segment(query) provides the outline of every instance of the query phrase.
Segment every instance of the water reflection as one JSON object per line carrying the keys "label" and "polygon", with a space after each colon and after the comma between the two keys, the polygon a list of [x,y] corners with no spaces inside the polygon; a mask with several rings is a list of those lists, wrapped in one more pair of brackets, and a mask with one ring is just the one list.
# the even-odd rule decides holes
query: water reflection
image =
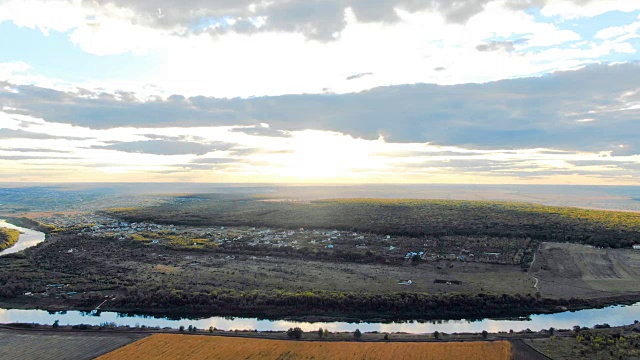
{"label": "water reflection", "polygon": [[430,333],[436,331],[449,333],[460,332],[480,332],[484,330],[494,332],[514,330],[519,331],[528,329],[535,331],[552,327],[559,329],[570,329],[575,325],[591,327],[597,324],[607,323],[613,327],[632,323],[636,319],[640,320],[640,303],[628,306],[616,306],[600,309],[592,309],[552,314],[532,315],[528,320],[497,320],[487,319],[475,321],[460,320],[423,322],[379,323],[318,322],[314,323],[279,320],[274,321],[249,318],[212,317],[201,319],[178,319],[158,318],[138,315],[134,316],[113,312],[83,312],[77,311],[53,312],[38,310],[0,309],[0,323],[11,323],[15,322],[49,324],[57,320],[63,325],[85,324],[98,325],[105,323],[114,323],[118,325],[162,327],[176,328],[191,325],[201,328],[213,327],[225,330],[245,330],[272,331],[285,330],[291,327],[299,326],[306,331],[313,331],[321,327],[330,331],[352,331],[359,329],[364,332],[376,331],[382,332]]}
{"label": "water reflection", "polygon": [[18,252],[30,247],[34,246],[41,242],[46,238],[44,233],[16,226],[8,223],[4,220],[0,220],[0,227],[4,227],[19,230],[21,233],[17,242],[15,245],[0,252],[0,256],[4,255]]}

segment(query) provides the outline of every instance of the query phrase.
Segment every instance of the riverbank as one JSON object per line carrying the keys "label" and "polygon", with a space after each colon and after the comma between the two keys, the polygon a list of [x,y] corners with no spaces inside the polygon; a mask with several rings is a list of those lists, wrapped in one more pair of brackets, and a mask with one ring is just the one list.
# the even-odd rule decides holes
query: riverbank
{"label": "riverbank", "polygon": [[[254,318],[271,321],[313,322],[342,322],[355,323],[362,322],[379,323],[452,321],[458,320],[475,321],[490,318],[497,320],[522,320],[534,315],[547,315],[591,309],[601,309],[612,306],[631,305],[640,302],[640,293],[588,299],[557,300],[551,299],[524,299],[536,302],[528,307],[518,303],[518,299],[498,297],[507,303],[512,300],[511,304],[505,304],[505,308],[493,312],[485,308],[465,312],[460,310],[454,311],[460,305],[452,305],[453,309],[448,309],[442,304],[429,311],[416,312],[411,314],[378,312],[366,313],[355,310],[350,312],[315,313],[311,310],[296,310],[297,306],[293,305],[286,307],[276,306],[270,309],[261,309],[237,311],[220,309],[214,311],[203,308],[194,310],[195,306],[164,308],[158,304],[154,307],[129,307],[114,306],[114,302],[118,301],[118,297],[89,301],[81,299],[47,298],[36,298],[32,295],[24,295],[0,301],[0,307],[5,309],[42,310],[53,312],[70,311],[91,312],[100,304],[100,311],[115,312],[132,316],[149,316],[157,318],[180,319],[188,318],[197,319],[212,317],[229,317]],[[480,296],[463,298],[462,305],[469,305],[473,300],[483,302],[497,300],[493,296],[482,294]],[[119,300],[123,303],[129,303],[129,300]],[[242,299],[232,299],[228,301],[241,301]],[[439,299],[448,303],[450,299]],[[428,301],[439,301],[433,298]],[[475,305],[481,306],[480,302]]]}
{"label": "riverbank", "polygon": [[57,309],[53,311],[21,309],[0,309],[0,323],[28,323],[51,324],[57,321],[61,325],[72,325],[101,326],[108,324],[113,327],[124,326],[141,328],[140,327],[176,328],[191,326],[202,329],[215,328],[223,330],[241,330],[282,331],[292,327],[299,327],[306,331],[316,330],[320,327],[334,331],[353,331],[357,329],[369,332],[398,332],[418,334],[438,331],[447,333],[478,332],[489,329],[502,332],[521,331],[538,331],[552,327],[557,329],[578,327],[589,327],[603,323],[608,323],[613,326],[623,325],[632,319],[640,319],[640,303],[628,306],[616,306],[598,309],[589,309],[551,314],[542,314],[532,315],[528,318],[514,319],[486,319],[474,321],[462,320],[419,321],[413,320],[397,322],[366,322],[360,321],[352,322],[336,321],[314,322],[309,321],[271,320],[243,317],[219,317],[170,319],[139,315],[131,315],[109,311],[85,312]]}
{"label": "riverbank", "polygon": [[18,230],[8,228],[0,227],[0,251],[7,249],[16,244],[18,241],[20,234]]}
{"label": "riverbank", "polygon": [[18,227],[21,227],[32,230],[42,232],[45,234],[48,234],[56,230],[54,226],[44,224],[35,220],[25,217],[21,217],[3,216],[4,220],[8,223]]}

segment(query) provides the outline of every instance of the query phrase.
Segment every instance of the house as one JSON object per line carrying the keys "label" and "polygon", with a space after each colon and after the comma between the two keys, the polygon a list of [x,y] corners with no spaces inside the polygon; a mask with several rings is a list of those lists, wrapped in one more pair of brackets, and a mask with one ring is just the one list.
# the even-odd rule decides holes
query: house
{"label": "house", "polygon": [[635,244],[632,246],[634,250],[640,250],[640,244]]}
{"label": "house", "polygon": [[332,249],[334,248],[334,245],[333,244],[329,244],[328,246],[327,244],[327,248]]}
{"label": "house", "polygon": [[399,281],[398,284],[401,285],[410,285],[412,284],[412,280],[408,280],[406,281]]}

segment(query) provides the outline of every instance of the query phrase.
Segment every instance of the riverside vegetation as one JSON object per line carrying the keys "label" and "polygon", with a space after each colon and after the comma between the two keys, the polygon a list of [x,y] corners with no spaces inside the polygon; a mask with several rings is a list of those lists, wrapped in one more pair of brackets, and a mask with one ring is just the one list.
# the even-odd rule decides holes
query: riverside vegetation
{"label": "riverside vegetation", "polygon": [[20,233],[18,230],[7,228],[0,227],[0,251],[8,248],[16,244],[19,238]]}

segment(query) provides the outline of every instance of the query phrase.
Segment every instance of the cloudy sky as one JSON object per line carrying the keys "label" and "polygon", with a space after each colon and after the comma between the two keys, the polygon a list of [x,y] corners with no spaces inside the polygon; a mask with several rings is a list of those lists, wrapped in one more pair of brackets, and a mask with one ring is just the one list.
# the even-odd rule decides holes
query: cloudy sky
{"label": "cloudy sky", "polygon": [[34,0],[0,0],[0,182],[117,181],[331,183],[497,183],[640,184],[640,1],[622,0],[141,0],[44,1]]}

